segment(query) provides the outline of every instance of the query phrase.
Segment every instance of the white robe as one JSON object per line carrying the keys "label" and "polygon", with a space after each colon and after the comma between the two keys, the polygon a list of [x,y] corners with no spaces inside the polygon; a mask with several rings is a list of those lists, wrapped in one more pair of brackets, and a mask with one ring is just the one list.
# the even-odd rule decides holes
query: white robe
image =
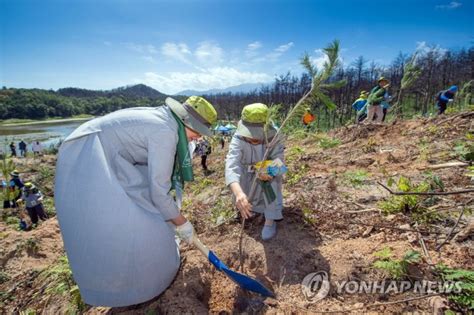
{"label": "white robe", "polygon": [[[253,145],[245,141],[234,135],[229,146],[229,150],[226,157],[225,170],[225,177],[226,185],[230,185],[234,182],[238,182],[245,194],[249,194],[255,174],[253,170],[249,172],[249,166],[253,166],[263,159],[264,153],[266,148],[264,144]],[[253,212],[264,213],[266,219],[279,220],[283,218],[282,213],[283,206],[282,183],[282,176],[277,176],[271,181],[271,185],[276,195],[276,199],[270,203],[266,198],[259,184],[257,184],[254,197],[251,201]],[[280,142],[275,145],[269,155],[268,159],[272,160],[278,158],[284,162],[284,145]],[[235,196],[232,201],[235,203]]]}
{"label": "white robe", "polygon": [[180,211],[169,193],[178,137],[177,132],[178,126],[168,107],[164,106],[157,108],[137,108],[121,110],[85,123],[78,128],[65,140],[60,149],[57,163],[55,189],[55,205],[66,251],[73,274],[85,302],[92,305],[113,306],[124,306],[144,302],[158,295],[168,287],[174,278],[180,265],[179,253],[173,230],[165,221],[177,217]]}

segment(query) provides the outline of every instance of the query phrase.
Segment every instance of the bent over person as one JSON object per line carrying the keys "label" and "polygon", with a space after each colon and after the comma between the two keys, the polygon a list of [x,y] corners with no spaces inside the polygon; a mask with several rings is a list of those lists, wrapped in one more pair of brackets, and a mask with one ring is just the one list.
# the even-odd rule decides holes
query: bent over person
{"label": "bent over person", "polygon": [[188,140],[195,140],[202,135],[212,135],[209,129],[216,120],[217,113],[211,104],[201,97],[191,96],[182,104],[171,98],[166,98],[166,106],[123,109],[85,123],[73,132],[60,147],[55,182],[55,201],[60,226],[67,254],[73,274],[85,302],[92,305],[113,306],[125,306],[144,302],[162,293],[170,284],[178,271],[180,260],[175,234],[187,242],[192,242],[194,230],[190,222],[182,215],[170,190],[174,187],[178,200],[185,181],[193,181],[191,156],[188,147]]}

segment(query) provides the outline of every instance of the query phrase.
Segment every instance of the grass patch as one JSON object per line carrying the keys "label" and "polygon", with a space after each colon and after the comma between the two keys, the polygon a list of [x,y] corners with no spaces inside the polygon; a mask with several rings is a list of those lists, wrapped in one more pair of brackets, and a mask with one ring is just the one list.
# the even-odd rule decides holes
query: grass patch
{"label": "grass patch", "polygon": [[10,280],[10,276],[5,272],[4,271],[0,271],[0,284],[2,284]]}
{"label": "grass patch", "polygon": [[223,199],[221,198],[216,201],[216,202],[210,210],[212,224],[213,222],[215,225],[219,225],[227,221],[235,215],[235,211],[232,206]]}
{"label": "grass patch", "polygon": [[306,164],[302,164],[298,165],[295,165],[292,169],[287,171],[286,178],[286,182],[289,186],[293,186],[301,180],[309,170],[309,166]]}
{"label": "grass patch", "polygon": [[286,154],[285,159],[287,163],[287,164],[294,161],[299,157],[305,153],[305,149],[302,147],[298,146],[294,146],[290,148]]}
{"label": "grass patch", "polygon": [[356,170],[354,171],[348,171],[342,174],[343,180],[344,182],[349,184],[353,186],[354,187],[358,187],[365,184],[365,183],[369,177],[370,174],[367,171],[363,170]]}
{"label": "grass patch", "polygon": [[48,294],[54,294],[67,295],[70,303],[69,310],[72,313],[80,313],[86,309],[86,306],[81,297],[78,286],[75,282],[66,256],[61,256],[55,265],[49,266],[49,268],[42,272],[41,276],[44,280],[49,282],[45,292]]}
{"label": "grass patch", "polygon": [[338,139],[336,138],[324,137],[320,139],[318,143],[321,148],[324,149],[328,149],[336,147],[341,144],[341,141]]}

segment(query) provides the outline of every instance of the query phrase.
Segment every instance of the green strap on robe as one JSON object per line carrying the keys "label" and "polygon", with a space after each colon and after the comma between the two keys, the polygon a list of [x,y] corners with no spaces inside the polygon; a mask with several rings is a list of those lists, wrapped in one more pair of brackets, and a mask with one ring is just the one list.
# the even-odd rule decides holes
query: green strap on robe
{"label": "green strap on robe", "polygon": [[190,154],[188,146],[188,142],[186,134],[185,127],[181,120],[172,112],[172,114],[176,121],[178,125],[178,140],[174,166],[172,177],[172,185],[171,190],[182,191],[184,188],[184,182],[189,182],[194,180],[193,174],[192,163],[192,157]]}
{"label": "green strap on robe", "polygon": [[258,180],[263,192],[264,192],[266,198],[268,203],[270,204],[271,203],[276,199],[276,195],[274,191],[270,182],[268,181],[264,181]]}

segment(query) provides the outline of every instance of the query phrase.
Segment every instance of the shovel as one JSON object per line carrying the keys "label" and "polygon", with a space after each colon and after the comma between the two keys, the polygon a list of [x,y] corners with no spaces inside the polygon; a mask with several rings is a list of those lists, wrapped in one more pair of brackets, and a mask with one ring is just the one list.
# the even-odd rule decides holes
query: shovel
{"label": "shovel", "polygon": [[193,236],[193,243],[199,250],[203,255],[207,257],[210,262],[214,265],[217,270],[223,272],[232,280],[242,288],[246,290],[258,293],[266,297],[275,297],[274,293],[269,290],[262,284],[258,281],[250,277],[232,270],[227,267],[214,253],[201,243],[201,241],[195,236]]}

